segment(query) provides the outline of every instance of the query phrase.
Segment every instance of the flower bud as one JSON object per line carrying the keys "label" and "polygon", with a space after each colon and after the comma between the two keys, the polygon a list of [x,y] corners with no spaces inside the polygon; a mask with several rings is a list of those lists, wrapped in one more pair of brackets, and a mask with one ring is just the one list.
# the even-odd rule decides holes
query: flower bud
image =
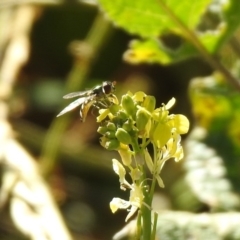
{"label": "flower bud", "polygon": [[109,131],[105,133],[105,136],[109,139],[115,139],[116,138],[115,135],[115,131]]}
{"label": "flower bud", "polygon": [[109,107],[109,111],[114,115],[116,115],[116,114],[119,110],[120,106],[118,105],[114,104]]}
{"label": "flower bud", "polygon": [[113,117],[111,121],[117,126],[121,126],[123,122],[123,120],[118,116],[114,116],[116,117]]}
{"label": "flower bud", "polygon": [[151,116],[148,111],[147,111],[143,108],[142,108],[138,110],[136,116],[136,125],[139,131],[140,131],[144,130],[148,122],[151,117]]}
{"label": "flower bud", "polygon": [[114,123],[110,122],[107,123],[107,128],[106,126],[107,130],[111,131],[115,131],[116,129],[116,127]]}
{"label": "flower bud", "polygon": [[100,126],[99,128],[98,126],[97,132],[101,134],[102,135],[104,135],[108,130],[106,126]]}
{"label": "flower bud", "polygon": [[133,124],[131,120],[129,118],[123,125],[122,127],[124,127],[122,128],[128,132],[131,132],[129,131],[133,130]]}
{"label": "flower bud", "polygon": [[139,91],[135,93],[133,97],[134,100],[138,102],[143,102],[143,101],[146,96],[146,94],[144,92],[140,91]]}
{"label": "flower bud", "polygon": [[136,107],[132,98],[128,95],[123,95],[122,100],[122,105],[123,107],[129,115],[133,117],[135,115],[136,111]]}
{"label": "flower bud", "polygon": [[131,143],[132,141],[131,142],[131,137],[127,131],[122,128],[118,128],[115,134],[116,138],[122,143],[127,145]]}
{"label": "flower bud", "polygon": [[106,141],[104,145],[105,148],[109,150],[117,150],[119,148],[120,144],[120,142],[116,139],[113,139]]}
{"label": "flower bud", "polygon": [[118,117],[120,117],[123,121],[124,119],[124,121],[128,119],[128,115],[127,114],[124,110],[120,110],[118,113]]}
{"label": "flower bud", "polygon": [[156,103],[156,101],[155,97],[151,96],[147,95],[149,96],[145,96],[147,97],[145,98],[142,106],[145,108],[151,113],[154,111]]}

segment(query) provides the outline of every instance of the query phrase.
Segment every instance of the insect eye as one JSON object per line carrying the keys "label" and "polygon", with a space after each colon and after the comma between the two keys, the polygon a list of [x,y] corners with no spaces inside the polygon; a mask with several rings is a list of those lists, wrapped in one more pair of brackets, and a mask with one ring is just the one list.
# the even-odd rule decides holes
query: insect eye
{"label": "insect eye", "polygon": [[110,82],[104,82],[102,88],[103,88],[103,92],[106,94],[109,94],[115,89],[113,84]]}

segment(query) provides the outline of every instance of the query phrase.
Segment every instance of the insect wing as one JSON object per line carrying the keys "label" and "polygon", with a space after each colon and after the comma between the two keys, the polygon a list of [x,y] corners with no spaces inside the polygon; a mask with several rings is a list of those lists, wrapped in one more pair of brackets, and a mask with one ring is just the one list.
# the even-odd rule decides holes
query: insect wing
{"label": "insect wing", "polygon": [[57,116],[58,117],[66,113],[67,112],[71,111],[72,110],[78,106],[82,104],[86,101],[86,98],[80,98],[76,100],[70,104],[60,112]]}
{"label": "insect wing", "polygon": [[93,90],[89,90],[85,91],[73,92],[63,96],[64,99],[67,99],[75,97],[85,97],[91,95],[92,91]]}

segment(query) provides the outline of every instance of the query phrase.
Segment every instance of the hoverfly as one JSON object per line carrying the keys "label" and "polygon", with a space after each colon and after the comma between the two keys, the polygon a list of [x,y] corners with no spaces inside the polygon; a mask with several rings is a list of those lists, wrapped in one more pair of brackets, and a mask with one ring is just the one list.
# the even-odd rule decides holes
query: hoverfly
{"label": "hoverfly", "polygon": [[79,98],[70,104],[60,112],[57,116],[58,117],[70,111],[79,106],[80,106],[80,117],[82,122],[84,122],[88,113],[89,109],[93,106],[98,108],[98,107],[102,106],[106,108],[110,106],[116,100],[116,96],[112,93],[116,90],[115,89],[116,82],[105,81],[100,85],[90,90],[83,91],[70,93],[62,97],[65,99],[67,99],[75,97],[79,97]]}

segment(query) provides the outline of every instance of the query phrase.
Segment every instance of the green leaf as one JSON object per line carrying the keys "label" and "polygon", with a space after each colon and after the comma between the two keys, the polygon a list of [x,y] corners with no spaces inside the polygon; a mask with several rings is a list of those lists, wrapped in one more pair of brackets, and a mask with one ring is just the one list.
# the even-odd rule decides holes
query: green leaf
{"label": "green leaf", "polygon": [[160,35],[166,32],[173,32],[177,33],[181,35],[184,34],[180,28],[176,24],[172,17],[167,14],[164,9],[161,8],[159,1],[164,2],[169,10],[178,18],[190,29],[195,29],[200,20],[201,15],[203,14],[207,6],[210,4],[211,0],[199,0],[195,1],[183,0],[182,1],[176,0],[151,0],[153,1],[145,0],[100,0],[100,4],[103,9],[107,14],[115,23],[117,25],[123,28],[127,31],[133,34],[137,34],[143,37],[155,37]]}
{"label": "green leaf", "polygon": [[161,42],[160,40],[154,39],[147,39],[145,40],[132,40],[130,43],[129,49],[124,53],[124,60],[132,64],[148,63],[152,64],[153,63],[157,63],[165,65],[175,62],[177,62],[181,61],[198,54],[195,48],[189,44],[184,44],[176,50],[174,51],[165,47]]}
{"label": "green leaf", "polygon": [[[103,9],[116,25],[123,28],[130,33],[144,37],[144,40],[135,40],[130,44],[129,49],[124,55],[124,59],[129,62],[134,64],[138,64],[143,62],[150,63],[168,64],[181,61],[199,54],[198,52],[188,40],[185,30],[180,26],[182,25],[191,31],[196,30],[203,17],[203,13],[207,11],[207,8],[212,1],[210,0],[200,0],[194,1],[184,0],[180,1],[176,0],[155,0],[151,1],[145,0],[118,0],[114,1],[110,0],[99,0]],[[232,0],[227,3],[219,3],[213,2],[211,7],[216,10],[208,11],[218,16],[221,20],[215,29],[193,32],[199,39],[202,44],[210,54],[216,53],[232,36],[239,26],[240,22],[240,7],[239,0]],[[176,49],[171,49],[167,47],[161,42],[160,37],[170,33],[175,34],[181,37],[187,41],[182,41],[182,44]],[[161,3],[165,4],[165,8],[161,7]]]}
{"label": "green leaf", "polygon": [[156,63],[167,64],[171,62],[172,61],[172,57],[168,53],[161,50],[160,47],[159,41],[158,41],[154,39],[148,39],[146,40],[135,40],[131,41],[130,45],[130,49],[125,52],[124,55],[124,60],[133,64],[138,64],[143,62],[152,63]]}
{"label": "green leaf", "polygon": [[[239,0],[232,0],[227,4],[223,4],[219,7],[218,12],[219,10],[218,15],[221,16],[222,20],[219,24],[216,29],[212,30],[207,30],[204,32],[196,32],[196,33],[200,41],[207,50],[208,52],[212,54],[217,53],[222,46],[232,37],[235,31],[239,28],[240,22],[240,5]],[[192,47],[189,43],[185,43],[182,47],[183,50],[184,48],[184,52],[188,52],[186,50],[190,50]],[[214,4],[213,2],[213,6],[214,8]]]}
{"label": "green leaf", "polygon": [[221,47],[221,45],[230,39],[235,31],[237,30],[240,24],[240,13],[239,15],[240,9],[240,5],[239,0],[231,0],[229,4],[228,8],[226,8],[224,12],[225,18],[225,22],[226,26],[224,30],[224,33],[219,40],[218,45],[219,46]]}

